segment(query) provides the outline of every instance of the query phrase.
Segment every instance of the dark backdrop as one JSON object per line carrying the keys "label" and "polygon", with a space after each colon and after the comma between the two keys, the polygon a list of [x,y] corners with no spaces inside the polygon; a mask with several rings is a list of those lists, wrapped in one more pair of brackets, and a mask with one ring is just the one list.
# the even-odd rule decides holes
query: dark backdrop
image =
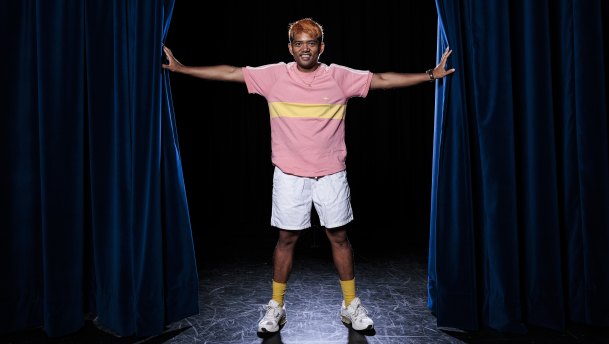
{"label": "dark backdrop", "polygon": [[[357,7],[346,1],[308,4],[259,2],[242,6],[229,2],[218,2],[213,12],[200,2],[177,1],[166,43],[180,62],[189,65],[228,64],[238,66],[254,66],[291,60],[287,47],[287,29],[290,22],[305,17],[312,17],[324,26],[326,49],[320,61],[378,72],[422,72],[435,65],[437,14],[434,1],[401,2],[395,1],[373,1]],[[270,160],[270,128],[265,98],[247,94],[245,85],[208,81],[173,73],[171,82],[193,232],[199,260],[215,250],[226,252],[227,248],[274,246],[275,233],[269,226],[270,219],[272,168]],[[373,91],[365,99],[355,98],[349,101],[346,128],[348,177],[351,187],[355,221],[351,224],[350,237],[356,250],[415,247],[426,251],[429,229],[430,181],[432,155],[434,84],[428,83],[405,89]],[[395,240],[397,234],[406,239]],[[235,253],[222,253],[228,257]]]}

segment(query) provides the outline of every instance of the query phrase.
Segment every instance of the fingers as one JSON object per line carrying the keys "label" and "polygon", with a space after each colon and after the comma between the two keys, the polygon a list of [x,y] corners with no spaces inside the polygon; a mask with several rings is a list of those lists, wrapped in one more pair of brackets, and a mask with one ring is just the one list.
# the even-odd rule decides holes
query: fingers
{"label": "fingers", "polygon": [[448,70],[444,70],[440,71],[440,73],[441,77],[439,78],[442,78],[446,76],[455,72],[455,68],[452,68]]}
{"label": "fingers", "polygon": [[166,58],[168,62],[167,64],[161,64],[161,67],[165,69],[170,69],[172,62],[173,59],[171,58],[173,57],[170,49],[163,45],[163,50],[166,56]]}
{"label": "fingers", "polygon": [[162,64],[163,69],[164,68],[168,68],[173,64],[174,58],[170,49],[165,46],[163,46],[163,49],[165,53],[166,58],[168,63],[166,64]]}
{"label": "fingers", "polygon": [[453,68],[446,70],[445,67],[448,57],[452,54],[452,50],[448,47],[447,47],[444,52],[441,58],[440,62],[434,70],[434,74],[435,74],[437,73],[438,77],[436,78],[442,78],[450,74],[454,73],[456,69],[454,68]]}
{"label": "fingers", "polygon": [[441,58],[440,62],[437,66],[441,68],[441,70],[444,70],[448,57],[452,54],[452,50],[449,49],[449,47],[447,47]]}
{"label": "fingers", "polygon": [[449,50],[448,46],[447,48],[443,54],[441,60],[443,62],[445,62],[451,54],[452,52],[452,50]]}
{"label": "fingers", "polygon": [[165,46],[163,46],[163,49],[166,55],[168,60],[171,62],[173,59],[173,55],[170,49]]}

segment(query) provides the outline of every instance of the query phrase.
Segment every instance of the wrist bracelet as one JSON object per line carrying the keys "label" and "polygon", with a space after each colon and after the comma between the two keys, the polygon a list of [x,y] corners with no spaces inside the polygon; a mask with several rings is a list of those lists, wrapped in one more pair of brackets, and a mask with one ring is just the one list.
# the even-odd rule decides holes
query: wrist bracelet
{"label": "wrist bracelet", "polygon": [[433,74],[433,69],[429,69],[425,72],[428,74],[430,80],[428,81],[432,81],[436,79]]}

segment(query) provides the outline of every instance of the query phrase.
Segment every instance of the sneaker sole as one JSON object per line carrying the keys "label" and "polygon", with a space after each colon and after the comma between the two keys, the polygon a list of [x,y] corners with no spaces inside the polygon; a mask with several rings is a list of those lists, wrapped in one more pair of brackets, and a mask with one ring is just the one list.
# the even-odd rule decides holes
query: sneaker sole
{"label": "sneaker sole", "polygon": [[287,324],[287,319],[288,318],[284,317],[282,318],[281,318],[278,325],[277,330],[273,331],[271,331],[265,328],[259,328],[258,331],[260,333],[273,333],[278,332],[281,327],[281,326],[285,325],[286,322]]}
{"label": "sneaker sole", "polygon": [[341,316],[341,319],[343,323],[347,324],[351,324],[351,323],[350,319],[344,316]]}
{"label": "sneaker sole", "polygon": [[374,327],[374,325],[368,325],[366,328],[362,329],[357,329],[353,328],[352,324],[350,319],[346,317],[341,315],[341,318],[342,322],[348,325],[351,325],[352,328],[357,331],[363,331],[372,330]]}

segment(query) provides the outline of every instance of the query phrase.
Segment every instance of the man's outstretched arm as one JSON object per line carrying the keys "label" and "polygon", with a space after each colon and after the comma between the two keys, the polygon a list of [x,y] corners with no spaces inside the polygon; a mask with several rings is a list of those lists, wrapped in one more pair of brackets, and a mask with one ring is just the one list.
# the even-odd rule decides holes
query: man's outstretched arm
{"label": "man's outstretched arm", "polygon": [[431,80],[429,73],[395,73],[391,72],[381,73],[374,73],[371,82],[370,89],[387,89],[412,86],[418,84],[428,81],[442,78],[454,72],[454,68],[447,70],[445,68],[446,62],[452,51],[447,48],[444,53],[439,64],[431,71],[433,78]]}
{"label": "man's outstretched arm", "polygon": [[173,55],[170,49],[164,46],[163,48],[167,58],[168,62],[167,64],[162,64],[162,67],[176,73],[180,73],[203,79],[212,80],[238,82],[244,83],[244,77],[241,68],[227,65],[209,66],[199,66],[195,67],[182,65]]}

